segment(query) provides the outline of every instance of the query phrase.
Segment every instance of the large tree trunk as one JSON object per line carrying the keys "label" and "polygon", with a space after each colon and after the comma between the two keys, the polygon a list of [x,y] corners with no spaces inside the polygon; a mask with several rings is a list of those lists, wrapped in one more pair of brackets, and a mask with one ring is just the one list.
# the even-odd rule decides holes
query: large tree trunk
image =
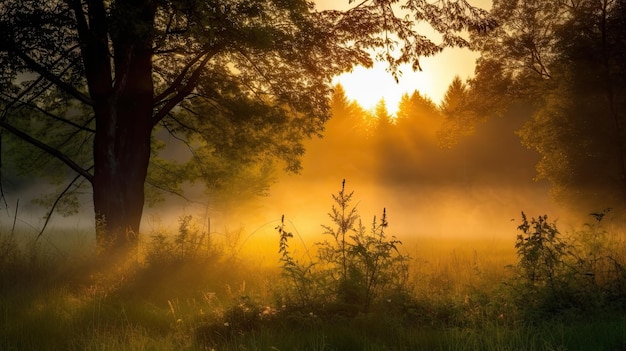
{"label": "large tree trunk", "polygon": [[91,43],[100,51],[86,51],[86,65],[96,120],[96,133],[94,143],[93,199],[96,221],[96,239],[102,253],[127,253],[137,247],[139,229],[144,203],[144,185],[150,159],[150,136],[153,128],[152,113],[154,96],[152,74],[152,31],[156,9],[155,3],[149,0],[139,1],[116,1],[111,13],[110,22],[115,25],[110,33],[113,51],[114,75],[111,74],[105,28],[107,24],[102,3],[93,9],[101,17],[99,23],[92,19],[92,27],[100,40]]}
{"label": "large tree trunk", "polygon": [[144,29],[153,27],[154,7],[144,6],[142,11],[125,11],[123,6],[119,5],[122,16],[137,15],[133,20],[124,19],[122,27],[113,39],[115,80],[110,93],[97,100],[94,110],[96,117],[96,133],[94,143],[94,163],[93,196],[96,224],[96,236],[99,247],[105,252],[121,251],[125,252],[136,247],[138,240],[138,233],[144,205],[144,188],[150,156],[150,139],[153,126],[152,118],[153,111],[152,44],[150,34],[146,35]]}
{"label": "large tree trunk", "polygon": [[93,197],[97,228],[97,241],[101,248],[107,251],[134,247],[137,242],[137,237],[144,204],[144,187],[150,156],[150,144],[153,91],[153,85],[151,75],[151,56],[145,52],[140,58],[136,56],[127,63],[128,70],[127,79],[113,96],[103,102],[96,113],[97,124],[94,148],[94,160],[95,164],[93,188]]}

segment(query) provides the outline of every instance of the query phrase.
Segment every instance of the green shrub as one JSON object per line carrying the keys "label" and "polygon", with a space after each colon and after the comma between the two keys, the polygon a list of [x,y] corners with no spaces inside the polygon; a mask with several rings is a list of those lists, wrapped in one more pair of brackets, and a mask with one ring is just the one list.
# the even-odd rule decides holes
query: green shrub
{"label": "green shrub", "polygon": [[526,285],[531,288],[537,288],[548,287],[553,294],[556,294],[565,268],[566,268],[564,260],[568,254],[568,243],[563,240],[555,222],[549,223],[547,215],[538,217],[537,219],[533,218],[529,221],[522,211],[522,223],[518,228],[522,233],[518,234],[515,245],[519,259],[518,267],[521,277]]}
{"label": "green shrub", "polygon": [[288,241],[294,236],[285,230],[284,217],[277,229],[280,235],[279,244],[283,273],[287,280],[290,291],[296,295],[295,301],[304,306],[323,305],[326,313],[352,315],[359,312],[368,312],[374,304],[382,302],[389,296],[410,295],[410,286],[408,280],[408,263],[409,257],[400,253],[399,248],[402,243],[394,237],[388,238],[385,230],[388,226],[386,209],[379,222],[375,216],[369,231],[363,226],[355,206],[351,206],[353,192],[346,192],[344,179],[340,192],[333,196],[334,203],[329,214],[333,225],[323,225],[324,233],[330,239],[317,243],[318,253],[316,261],[304,263],[296,261],[290,254]]}
{"label": "green shrub", "polygon": [[626,272],[624,268],[623,259],[616,235],[612,236],[601,225],[606,211],[599,214],[592,214],[596,222],[586,224],[565,239],[554,222],[549,222],[546,215],[528,220],[524,212],[515,245],[519,263],[514,267],[517,274],[515,279],[510,285],[513,289],[513,297],[520,315],[529,321],[569,314],[579,315],[614,309],[626,302],[625,285]]}

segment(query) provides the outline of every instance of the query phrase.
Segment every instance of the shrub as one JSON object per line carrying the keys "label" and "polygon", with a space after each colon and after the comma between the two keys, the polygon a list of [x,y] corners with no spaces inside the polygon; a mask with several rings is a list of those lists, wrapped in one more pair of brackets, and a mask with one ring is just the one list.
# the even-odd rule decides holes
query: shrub
{"label": "shrub", "polygon": [[563,240],[555,222],[549,223],[547,215],[532,218],[529,222],[524,212],[522,212],[522,223],[518,228],[522,233],[518,234],[515,246],[519,260],[518,267],[522,278],[529,287],[542,287],[547,286],[555,295],[559,286],[559,280],[562,276],[565,266],[564,258],[568,255],[568,244]]}
{"label": "shrub", "polygon": [[523,317],[533,319],[559,315],[565,313],[599,312],[617,307],[616,302],[623,302],[625,296],[624,281],[626,274],[622,260],[618,252],[616,238],[603,228],[601,224],[606,212],[592,214],[596,222],[585,224],[582,229],[576,231],[566,240],[558,229],[555,222],[549,222],[546,215],[530,219],[522,212],[522,224],[517,228],[521,232],[517,236],[515,246],[517,250],[518,262],[514,268],[517,274],[513,285],[518,309]]}
{"label": "shrub", "polygon": [[353,192],[346,192],[344,179],[340,192],[333,196],[334,203],[329,214],[334,226],[323,224],[324,233],[330,239],[317,243],[318,253],[316,261],[305,263],[295,261],[288,249],[288,240],[294,236],[284,229],[284,217],[277,229],[280,235],[279,244],[283,273],[287,279],[292,291],[296,293],[296,300],[303,305],[326,304],[326,313],[351,315],[357,312],[368,312],[373,304],[381,301],[387,296],[409,293],[408,274],[408,263],[409,257],[400,253],[399,248],[402,243],[394,237],[388,238],[385,231],[388,225],[386,210],[385,209],[379,222],[375,216],[369,232],[362,224],[356,208],[351,205]]}

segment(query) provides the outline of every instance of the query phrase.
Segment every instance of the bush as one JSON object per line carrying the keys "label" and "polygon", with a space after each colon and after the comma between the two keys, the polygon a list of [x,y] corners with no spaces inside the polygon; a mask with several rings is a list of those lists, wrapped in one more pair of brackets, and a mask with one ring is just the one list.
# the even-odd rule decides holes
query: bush
{"label": "bush", "polygon": [[324,234],[331,238],[317,244],[318,250],[317,260],[305,263],[296,261],[289,251],[288,241],[294,236],[285,230],[284,217],[277,229],[280,235],[279,244],[283,273],[288,282],[288,287],[293,299],[302,306],[324,306],[326,313],[352,315],[359,312],[368,312],[374,304],[382,302],[387,296],[410,295],[410,287],[408,281],[408,265],[409,257],[400,253],[399,247],[403,244],[394,237],[388,238],[385,231],[388,225],[386,210],[384,209],[380,221],[374,216],[369,232],[362,223],[355,207],[351,206],[353,192],[346,192],[344,179],[340,192],[333,196],[334,203],[329,214],[334,226],[323,225]]}
{"label": "bush", "polygon": [[528,219],[522,211],[522,224],[517,228],[521,232],[517,236],[515,246],[517,250],[518,262],[514,268],[517,275],[511,285],[519,314],[529,321],[571,313],[579,315],[583,313],[598,313],[616,308],[618,303],[623,305],[626,296],[624,286],[626,271],[616,244],[616,236],[612,236],[600,225],[607,211],[600,214],[592,214],[596,223],[588,223],[565,239],[554,222],[549,222],[547,216]]}

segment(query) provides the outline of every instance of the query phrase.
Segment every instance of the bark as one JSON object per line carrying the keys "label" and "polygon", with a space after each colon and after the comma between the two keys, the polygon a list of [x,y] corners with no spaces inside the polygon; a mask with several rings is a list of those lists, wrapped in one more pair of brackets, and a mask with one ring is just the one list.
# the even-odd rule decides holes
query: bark
{"label": "bark", "polygon": [[613,79],[611,73],[612,69],[611,64],[611,49],[607,39],[609,30],[607,26],[608,12],[609,2],[605,0],[601,2],[601,16],[600,20],[601,40],[601,49],[603,84],[604,95],[606,97],[611,117],[613,122],[615,138],[615,147],[618,160],[620,194],[621,199],[621,203],[626,209],[626,142],[624,142],[626,136],[623,118],[618,110],[616,99],[617,99],[613,85]]}
{"label": "bark", "polygon": [[[146,28],[153,28],[154,8],[146,6],[146,10],[133,13],[136,17],[124,22],[130,27],[120,32],[120,37],[112,36],[114,54],[114,67],[115,79],[113,84],[90,85],[90,92],[95,102],[96,132],[94,142],[94,163],[93,196],[96,224],[96,234],[97,242],[103,252],[127,251],[137,247],[138,233],[144,205],[144,188],[150,156],[150,137],[153,126],[152,119],[153,114],[152,37],[140,32]],[[97,78],[103,71],[95,71],[91,83],[106,81],[105,77]]]}
{"label": "bark", "polygon": [[93,197],[97,226],[97,238],[98,244],[114,249],[135,245],[144,203],[144,187],[150,155],[150,141],[152,109],[151,55],[144,55],[130,60],[127,80],[119,94],[104,100],[96,105],[96,132],[94,144],[94,162],[95,166],[93,188]]}

